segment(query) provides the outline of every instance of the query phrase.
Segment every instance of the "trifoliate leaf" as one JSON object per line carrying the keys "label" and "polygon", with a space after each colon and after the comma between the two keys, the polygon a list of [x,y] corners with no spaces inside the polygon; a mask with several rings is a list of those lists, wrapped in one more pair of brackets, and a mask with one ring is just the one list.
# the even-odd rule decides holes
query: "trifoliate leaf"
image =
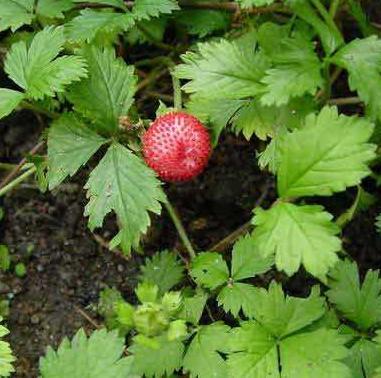
{"label": "trifoliate leaf", "polygon": [[352,378],[351,370],[341,361],[347,356],[348,352],[344,345],[345,340],[342,336],[338,335],[336,330],[329,330],[323,328],[313,332],[298,334],[281,341],[280,346],[280,351],[282,371],[282,378],[317,378],[327,378],[331,377],[344,378]]}
{"label": "trifoliate leaf", "polygon": [[128,114],[128,111],[133,102],[133,97],[135,93],[137,80],[132,66],[127,66],[123,60],[115,57],[115,51],[110,49],[102,50],[94,47],[85,49],[84,55],[89,65],[89,78],[73,86],[68,94],[68,98],[74,105],[75,109],[91,120],[95,122],[98,128],[107,132],[112,133],[118,130],[119,118]]}
{"label": "trifoliate leaf", "polygon": [[124,0],[93,0],[89,1],[83,0],[74,0],[75,3],[89,3],[89,2],[93,4],[101,4],[113,6],[113,7],[122,9],[123,10],[127,10]]}
{"label": "trifoliate leaf", "polygon": [[14,32],[19,28],[24,25],[29,25],[32,23],[33,17],[34,0],[0,0],[0,32],[5,30],[9,28]]}
{"label": "trifoliate leaf", "polygon": [[183,319],[188,322],[197,325],[201,317],[208,298],[207,294],[200,290],[200,291],[196,292],[194,296],[183,296],[183,304],[179,314],[178,315],[179,318]]}
{"label": "trifoliate leaf", "polygon": [[324,281],[328,271],[338,260],[337,254],[341,249],[341,240],[336,236],[340,231],[339,227],[332,222],[332,215],[324,211],[323,207],[314,205],[299,206],[289,203],[280,203],[267,210],[259,208],[255,211],[253,223],[256,227],[253,233],[253,242],[261,254],[268,256],[275,254],[275,264],[278,270],[283,270],[289,275],[294,274],[302,264],[308,272]]}
{"label": "trifoliate leaf", "polygon": [[227,325],[217,322],[210,325],[201,327],[192,340],[185,356],[183,365],[185,370],[190,371],[190,378],[215,378],[213,377],[223,378],[227,377],[227,367],[225,361],[221,356],[219,352],[224,352],[227,348],[228,342],[230,338],[229,331],[230,329]]}
{"label": "trifoliate leaf", "polygon": [[135,0],[133,10],[132,8],[132,13],[135,19],[139,20],[148,19],[153,17],[157,17],[161,14],[169,14],[176,10],[180,9],[178,5],[176,0],[159,0],[161,1],[153,0]]}
{"label": "trifoliate leaf", "polygon": [[[0,324],[0,376],[3,377],[8,377],[15,371],[12,365],[15,360],[16,360],[12,353],[12,351],[10,347],[10,344],[6,341],[1,340],[1,337],[2,338],[8,334],[9,334],[9,330],[4,326]],[[3,320],[1,316],[0,318],[0,322]]]}
{"label": "trifoliate leaf", "polygon": [[146,257],[145,264],[141,266],[141,270],[140,281],[147,282],[157,285],[161,294],[167,292],[180,282],[183,278],[184,266],[179,261],[175,254],[165,250],[157,253],[150,259]]}
{"label": "trifoliate leaf", "polygon": [[23,99],[24,98],[24,94],[18,91],[16,91],[4,88],[0,88],[0,119],[7,116],[8,115],[18,106]]}
{"label": "trifoliate leaf", "polygon": [[157,214],[161,211],[160,201],[165,202],[165,196],[161,188],[160,183],[153,171],[148,168],[141,159],[134,155],[126,148],[119,144],[112,144],[98,165],[91,173],[88,181],[85,186],[89,202],[84,213],[89,216],[89,226],[92,230],[97,227],[101,227],[105,216],[113,210],[117,215],[120,226],[120,231],[109,244],[111,248],[120,244],[125,253],[129,254],[132,247],[137,247],[141,233],[145,233],[150,223],[149,211]]}
{"label": "trifoliate leaf", "polygon": [[285,2],[292,10],[295,14],[313,27],[319,35],[323,45],[325,52],[329,55],[333,53],[337,48],[344,44],[343,38],[333,19],[327,14],[328,17],[324,20],[319,16],[317,11],[312,5],[310,0],[286,0]]}
{"label": "trifoliate leaf", "polygon": [[91,9],[83,9],[79,15],[66,24],[65,31],[68,38],[73,41],[78,42],[84,42],[82,41],[90,42],[95,39],[98,35],[102,33],[117,34],[121,32],[129,30],[134,24],[133,16],[129,13],[117,13],[110,10],[98,11]]}
{"label": "trifoliate leaf", "polygon": [[330,290],[326,293],[329,299],[346,318],[354,322],[362,329],[368,329],[377,323],[381,321],[381,281],[378,271],[368,271],[361,286],[360,281],[358,268],[355,262],[351,262],[346,260],[337,264],[333,270],[329,274],[330,279],[328,283]]}
{"label": "trifoliate leaf", "polygon": [[74,337],[72,341],[65,339],[61,344],[56,352],[52,348],[48,348],[46,355],[40,359],[40,368],[41,378],[82,378],[88,376],[91,371],[91,378],[99,378],[110,377],[119,378],[130,377],[131,369],[131,358],[121,358],[124,350],[124,338],[118,336],[117,331],[108,332],[105,330],[98,330],[93,332],[91,336],[87,338],[85,332],[81,329]]}
{"label": "trifoliate leaf", "polygon": [[182,342],[178,340],[169,341],[166,336],[161,336],[153,339],[155,347],[136,342],[129,348],[129,352],[133,355],[134,359],[133,364],[133,373],[143,375],[148,378],[154,377],[156,378],[160,378],[166,375],[170,376],[173,372],[181,367],[183,358],[184,346]]}
{"label": "trifoliate leaf", "polygon": [[381,102],[379,96],[379,88],[381,84],[381,40],[374,35],[364,39],[357,39],[346,45],[333,56],[332,62],[348,70],[349,74],[349,85],[352,90],[358,92],[360,98],[368,105],[370,113],[373,119],[377,119],[381,120]]}
{"label": "trifoliate leaf", "polygon": [[335,192],[343,191],[348,186],[357,185],[370,172],[367,163],[374,158],[375,146],[367,143],[373,131],[373,127],[371,123],[364,119],[339,115],[336,107],[326,107],[317,115],[311,115],[307,117],[303,128],[288,134],[284,137],[281,146],[281,159],[278,171],[278,191],[281,197],[321,195],[330,195]]}
{"label": "trifoliate leaf", "polygon": [[192,260],[191,272],[190,273],[195,280],[196,280],[197,284],[203,286],[212,290],[226,283],[229,278],[229,271],[226,263],[220,254],[213,252],[205,252],[203,253],[199,253],[196,258]]}
{"label": "trifoliate leaf", "polygon": [[306,40],[303,36],[297,35],[297,37],[284,39],[281,43],[281,51],[277,54],[273,54],[272,59],[274,63],[274,67],[266,71],[265,77],[261,80],[266,86],[264,95],[260,98],[263,105],[284,105],[292,98],[308,94],[314,95],[318,88],[323,87],[323,79],[321,73],[321,64],[319,59],[315,52],[315,48],[313,42]]}
{"label": "trifoliate leaf", "polygon": [[26,96],[36,99],[41,99],[45,96],[53,97],[57,93],[65,91],[65,86],[86,76],[86,65],[84,59],[78,56],[63,56],[57,57],[62,50],[65,40],[62,27],[47,27],[35,35],[29,47],[29,49],[24,41],[13,44],[6,57],[5,64],[5,71],[15,83],[25,90]]}
{"label": "trifoliate leaf", "polygon": [[269,270],[274,263],[274,257],[272,256],[263,257],[263,254],[260,254],[251,236],[247,235],[239,239],[234,245],[232,253],[232,270],[231,275],[234,280],[241,280],[265,273]]}
{"label": "trifoliate leaf", "polygon": [[68,11],[68,10],[72,9],[73,5],[73,0],[38,0],[36,10],[37,15],[49,18],[64,18],[64,12]]}
{"label": "trifoliate leaf", "polygon": [[106,141],[105,139],[100,136],[83,123],[78,117],[71,113],[66,113],[52,123],[48,136],[48,174],[49,188],[52,189],[59,185],[68,175],[73,176],[81,166],[85,164],[90,158]]}
{"label": "trifoliate leaf", "polygon": [[226,40],[222,40],[219,42],[213,42],[200,44],[198,53],[188,52],[182,56],[183,64],[178,65],[174,71],[179,78],[191,80],[182,87],[188,93],[196,93],[204,98],[211,99],[220,98],[233,99],[237,99],[256,95],[263,92],[264,85],[260,82],[269,63],[263,54],[259,53],[254,53],[255,43],[253,40],[251,43],[246,40],[239,40],[231,42]]}
{"label": "trifoliate leaf", "polygon": [[238,316],[240,310],[242,309],[244,315],[249,318],[253,316],[253,306],[255,305],[257,290],[257,288],[249,284],[242,283],[238,282],[232,282],[227,285],[222,289],[218,295],[217,299],[220,306],[222,306],[225,312],[230,312],[234,317]]}
{"label": "trifoliate leaf", "polygon": [[257,7],[269,5],[275,2],[275,0],[236,0],[237,3],[244,9],[253,7]]}
{"label": "trifoliate leaf", "polygon": [[284,337],[302,329],[322,317],[325,313],[324,298],[319,296],[318,290],[313,290],[308,298],[301,298],[285,296],[281,287],[273,281],[268,290],[261,288],[256,290],[256,298],[252,306],[253,308],[252,316],[265,328],[275,337]]}

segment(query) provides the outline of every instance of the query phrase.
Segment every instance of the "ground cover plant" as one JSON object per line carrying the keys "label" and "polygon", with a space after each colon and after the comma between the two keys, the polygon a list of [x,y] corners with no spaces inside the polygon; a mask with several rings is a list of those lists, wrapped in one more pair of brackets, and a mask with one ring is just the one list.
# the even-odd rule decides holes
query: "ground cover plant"
{"label": "ground cover plant", "polygon": [[1,273],[0,330],[0,376],[56,378],[172,377],[375,378],[381,376],[381,278],[378,271],[381,248],[380,175],[381,69],[381,8],[377,1],[325,0],[177,0],[0,0],[0,51],[2,75],[0,85],[1,179],[0,186],[1,224],[0,265]]}

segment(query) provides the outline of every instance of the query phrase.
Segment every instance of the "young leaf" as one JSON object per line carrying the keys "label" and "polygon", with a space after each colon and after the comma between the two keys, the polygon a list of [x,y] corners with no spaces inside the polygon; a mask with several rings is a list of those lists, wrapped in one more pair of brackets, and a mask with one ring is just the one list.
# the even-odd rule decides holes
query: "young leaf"
{"label": "young leaf", "polygon": [[183,365],[185,370],[190,371],[190,378],[212,378],[216,377],[221,378],[227,378],[227,370],[225,361],[219,353],[225,351],[230,337],[229,333],[230,327],[219,322],[217,322],[210,325],[201,327],[192,340],[184,359]]}
{"label": "young leaf", "polygon": [[176,0],[159,0],[161,1],[153,0],[135,0],[134,5],[132,12],[135,19],[140,20],[146,20],[153,17],[157,17],[161,14],[169,14],[176,10],[180,9],[178,5]]}
{"label": "young leaf", "polygon": [[361,286],[360,283],[359,272],[356,263],[347,260],[337,264],[334,269],[330,272],[328,284],[330,288],[327,293],[328,298],[345,317],[357,324],[360,328],[365,330],[370,328],[381,321],[381,281],[378,271],[368,271]]}
{"label": "young leaf", "polygon": [[378,90],[381,84],[381,40],[374,35],[364,39],[356,39],[346,45],[333,56],[332,62],[348,70],[349,74],[349,83],[351,90],[358,91],[359,97],[368,105],[370,113],[373,119],[377,119],[381,120],[381,103]]}
{"label": "young leaf", "polygon": [[23,99],[24,98],[24,94],[18,91],[16,91],[4,88],[0,88],[0,119],[7,116],[8,115],[16,108]]}
{"label": "young leaf", "polygon": [[232,99],[237,99],[256,95],[263,92],[264,86],[260,81],[268,65],[268,61],[263,54],[258,53],[254,54],[255,41],[239,40],[231,42],[222,39],[220,42],[215,42],[200,44],[198,53],[192,52],[188,52],[182,56],[183,64],[178,65],[175,71],[178,78],[192,80],[182,87],[188,93],[196,93],[204,98],[211,99],[221,98]]}
{"label": "young leaf", "polygon": [[[7,341],[1,340],[3,337],[9,334],[9,330],[4,326],[0,324],[0,376],[3,377],[8,377],[15,371],[12,365],[15,360],[16,360],[12,353],[12,351],[10,347],[10,345]],[[0,322],[3,320],[1,316],[0,318]]]}
{"label": "young leaf", "polygon": [[357,185],[370,172],[367,163],[375,157],[375,146],[367,143],[373,131],[373,125],[366,120],[355,117],[350,117],[338,114],[337,108],[325,106],[318,116],[312,114],[306,118],[305,126],[301,129],[288,134],[284,137],[281,146],[280,165],[278,171],[278,191],[281,197],[321,195],[330,195],[335,192],[343,191],[348,186]]}
{"label": "young leaf", "polygon": [[73,6],[73,0],[38,0],[36,10],[37,15],[49,18],[64,18],[64,12],[69,11]]}
{"label": "young leaf", "polygon": [[275,264],[278,270],[283,270],[290,276],[296,272],[302,264],[308,272],[324,281],[328,270],[337,262],[338,258],[336,253],[341,250],[341,241],[336,235],[340,230],[332,221],[332,215],[324,211],[323,207],[315,205],[298,206],[290,203],[279,203],[268,210],[258,208],[255,212],[253,223],[256,227],[253,234],[253,242],[261,254],[268,256],[275,254]]}
{"label": "young leaf", "polygon": [[47,27],[36,34],[28,48],[26,43],[22,41],[13,44],[7,55],[5,62],[5,71],[15,83],[25,90],[27,96],[33,99],[41,99],[45,96],[53,97],[58,92],[63,92],[66,85],[79,80],[86,76],[86,66],[84,60],[78,56],[63,56],[57,57],[62,50],[65,40],[62,27]]}
{"label": "young leaf", "polygon": [[69,378],[82,378],[88,376],[91,371],[91,378],[103,378],[106,376],[118,378],[130,377],[131,369],[131,359],[126,357],[122,358],[124,347],[124,338],[118,336],[117,331],[108,332],[105,330],[98,330],[93,332],[91,336],[87,338],[85,333],[82,329],[77,332],[72,341],[65,339],[61,344],[56,352],[52,348],[48,348],[46,355],[40,359],[40,368],[41,378]]}
{"label": "young leaf", "polygon": [[111,249],[120,243],[125,254],[130,253],[132,247],[138,247],[141,232],[145,233],[150,223],[149,211],[157,214],[161,211],[160,201],[165,202],[165,196],[155,175],[144,163],[141,159],[134,155],[126,148],[119,144],[112,144],[98,165],[91,173],[88,181],[85,186],[88,191],[89,202],[84,213],[89,216],[89,226],[91,230],[102,225],[104,217],[113,210],[117,215],[121,229],[111,242]]}
{"label": "young leaf", "polygon": [[165,250],[157,253],[150,259],[146,257],[145,264],[141,266],[141,270],[140,281],[157,285],[161,294],[163,294],[171,289],[180,282],[183,278],[184,266],[179,261],[175,254]]}
{"label": "young leaf", "polygon": [[314,95],[317,89],[323,86],[323,79],[321,73],[321,64],[319,59],[315,52],[315,48],[313,42],[306,40],[303,36],[297,35],[297,37],[291,38],[286,38],[281,41],[280,50],[278,54],[273,54],[272,59],[276,66],[266,71],[266,74],[262,81],[266,86],[265,92],[261,99],[262,105],[284,105],[292,98],[308,94]]}
{"label": "young leaf", "polygon": [[196,258],[192,259],[191,274],[197,283],[197,284],[203,286],[212,290],[226,283],[229,278],[229,271],[226,263],[220,254],[213,252],[205,252],[203,253],[199,253]]}
{"label": "young leaf", "polygon": [[64,113],[61,117],[53,122],[49,131],[48,138],[48,178],[50,190],[58,186],[68,175],[73,176],[81,166],[85,164],[90,158],[106,141],[105,139],[100,136],[88,127],[77,117],[72,113]]}
{"label": "young leaf", "polygon": [[117,13],[110,10],[100,11],[96,11],[92,9],[83,9],[79,15],[66,24],[65,29],[66,34],[69,39],[76,42],[90,42],[96,38],[100,33],[118,33],[129,30],[134,24],[133,16],[129,13]]}
{"label": "young leaf", "polygon": [[137,80],[132,66],[127,66],[123,60],[115,57],[115,50],[107,49],[102,50],[94,47],[85,48],[84,54],[89,66],[89,78],[79,83],[72,86],[68,96],[69,100],[74,104],[75,109],[91,120],[95,122],[98,128],[107,132],[112,133],[118,130],[119,118],[128,114],[128,111],[133,102],[133,97],[135,93]]}
{"label": "young leaf", "polygon": [[170,376],[173,372],[181,367],[183,358],[184,346],[182,342],[178,340],[169,341],[164,335],[153,339],[153,343],[157,344],[156,347],[151,346],[135,341],[129,349],[129,352],[133,354],[134,359],[133,366],[133,373],[143,375],[148,378],[154,377],[156,378],[160,378],[166,375]]}
{"label": "young leaf", "polygon": [[14,32],[22,26],[31,24],[34,16],[33,15],[34,0],[0,0],[0,32],[5,30],[9,28]]}

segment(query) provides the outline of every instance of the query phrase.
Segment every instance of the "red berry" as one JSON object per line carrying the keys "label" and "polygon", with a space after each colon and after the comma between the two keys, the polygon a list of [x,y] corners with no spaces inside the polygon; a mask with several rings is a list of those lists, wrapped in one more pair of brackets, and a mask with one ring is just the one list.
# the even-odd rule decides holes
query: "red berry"
{"label": "red berry", "polygon": [[143,150],[146,163],[165,181],[186,181],[191,179],[201,173],[207,164],[211,150],[211,144],[209,135],[207,130],[199,120],[193,116],[182,112],[172,112],[159,117],[154,121],[146,132],[143,137]]}

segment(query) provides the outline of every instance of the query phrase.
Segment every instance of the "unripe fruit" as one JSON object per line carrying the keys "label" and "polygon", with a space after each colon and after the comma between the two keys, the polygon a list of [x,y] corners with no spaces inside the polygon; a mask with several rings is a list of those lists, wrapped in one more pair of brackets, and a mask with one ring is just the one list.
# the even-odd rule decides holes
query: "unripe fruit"
{"label": "unripe fruit", "polygon": [[211,150],[211,145],[209,133],[203,124],[194,116],[181,112],[172,112],[159,117],[154,121],[143,137],[143,151],[146,163],[165,181],[187,181],[193,178],[202,172],[207,164]]}

